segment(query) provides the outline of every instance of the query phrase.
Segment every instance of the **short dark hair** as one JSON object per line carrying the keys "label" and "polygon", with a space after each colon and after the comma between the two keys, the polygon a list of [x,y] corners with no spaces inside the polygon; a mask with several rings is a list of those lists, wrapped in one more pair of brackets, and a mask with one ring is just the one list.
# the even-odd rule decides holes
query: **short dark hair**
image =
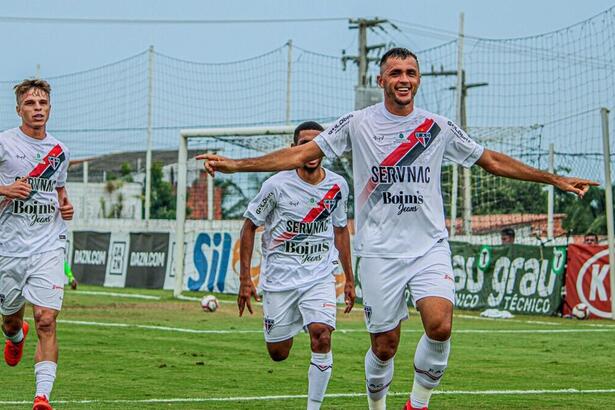
{"label": "short dark hair", "polygon": [[397,58],[403,60],[409,58],[414,58],[417,63],[417,68],[419,63],[418,58],[413,52],[406,48],[396,47],[389,50],[381,57],[379,65],[381,69],[389,58]]}
{"label": "short dark hair", "polygon": [[595,233],[591,232],[584,234],[584,238],[590,237],[594,237],[596,240],[597,242],[598,240],[598,235]]}
{"label": "short dark hair", "polygon": [[40,79],[26,79],[21,82],[13,87],[15,92],[17,104],[19,105],[22,97],[31,89],[35,88],[40,90],[46,93],[50,97],[51,92],[51,88],[48,82],[44,80]]}
{"label": "short dark hair", "polygon": [[324,131],[324,130],[323,126],[318,123],[314,121],[306,121],[297,126],[294,131],[293,143],[296,145],[298,141],[299,135],[301,131],[309,130]]}
{"label": "short dark hair", "polygon": [[515,237],[515,233],[514,229],[510,228],[505,228],[501,230],[501,235],[505,236],[509,236],[513,238]]}

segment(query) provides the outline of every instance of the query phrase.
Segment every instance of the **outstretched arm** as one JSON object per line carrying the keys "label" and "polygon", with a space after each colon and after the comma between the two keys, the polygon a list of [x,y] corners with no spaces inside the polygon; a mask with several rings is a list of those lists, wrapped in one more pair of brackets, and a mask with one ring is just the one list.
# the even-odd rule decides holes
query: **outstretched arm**
{"label": "outstretched arm", "polygon": [[241,231],[240,242],[240,286],[237,300],[239,311],[239,315],[242,316],[246,306],[251,315],[253,311],[251,304],[251,297],[254,296],[255,300],[259,301],[260,299],[257,294],[256,289],[252,281],[250,270],[251,266],[251,262],[254,244],[255,232],[257,227],[251,220],[246,219]]}
{"label": "outstretched arm", "polygon": [[232,159],[214,154],[201,154],[195,158],[205,160],[204,168],[212,177],[217,170],[224,173],[245,172],[278,171],[299,168],[305,163],[324,156],[323,152],[315,142],[312,141],[305,144],[281,149],[260,157],[241,159]]}
{"label": "outstretched arm", "polygon": [[560,176],[534,168],[508,156],[499,152],[485,149],[482,155],[476,163],[478,165],[488,172],[495,175],[520,180],[550,184],[555,186],[561,190],[574,193],[581,197],[587,192],[590,186],[596,186],[600,184],[590,180],[572,177],[568,177]]}
{"label": "outstretched arm", "polygon": [[350,238],[348,226],[342,227],[334,227],[334,235],[335,245],[339,253],[339,257],[345,276],[345,285],[344,290],[346,307],[344,312],[349,314],[354,304],[356,295],[355,292],[354,276],[352,270],[352,265],[350,247]]}

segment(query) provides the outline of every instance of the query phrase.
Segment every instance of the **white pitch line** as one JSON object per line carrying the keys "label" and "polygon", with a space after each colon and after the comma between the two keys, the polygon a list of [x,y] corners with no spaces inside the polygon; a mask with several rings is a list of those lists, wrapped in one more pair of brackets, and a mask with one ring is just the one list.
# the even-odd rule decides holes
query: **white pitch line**
{"label": "white pitch line", "polygon": [[[166,331],[180,333],[203,334],[239,334],[262,333],[262,329],[248,329],[244,330],[234,329],[195,329],[163,326],[120,323],[71,320],[60,319],[57,323],[77,325],[103,327],[116,327],[132,329],[140,329]],[[538,333],[543,334],[572,333],[594,333],[615,332],[615,329],[607,328],[573,328],[571,329],[497,329],[493,330],[485,329],[460,329],[452,331],[455,334],[534,334]],[[335,333],[366,333],[365,329],[338,329]],[[401,333],[423,333],[423,329],[404,329]]]}
{"label": "white pitch line", "polygon": [[[139,399],[135,400],[120,399],[114,400],[105,399],[77,400],[53,400],[52,403],[57,404],[87,404],[96,403],[105,404],[168,403],[189,403],[212,402],[247,401],[287,400],[302,399],[306,399],[308,395],[278,395],[274,396],[250,396],[228,397],[194,398]],[[585,390],[570,388],[566,389],[516,390],[480,390],[476,391],[466,390],[434,390],[433,395],[455,396],[460,395],[538,395],[553,394],[557,395],[566,394],[615,394],[615,389],[589,389]],[[330,394],[326,394],[325,398],[348,398],[365,397],[367,393],[334,393]],[[0,405],[19,405],[32,403],[30,401],[0,401]],[[408,396],[407,392],[394,392],[387,394],[390,396]]]}
{"label": "white pitch line", "polygon": [[149,295],[138,294],[122,293],[107,292],[95,291],[83,291],[75,290],[68,293],[75,294],[92,295],[103,296],[107,296],[127,298],[143,299],[152,300],[161,300],[161,297],[157,296]]}
{"label": "white pitch line", "polygon": [[455,314],[454,316],[459,318],[479,320],[490,321],[494,321],[498,320],[502,322],[511,322],[531,324],[537,324],[553,326],[557,326],[561,325],[561,323],[545,321],[533,320],[506,319],[496,318],[492,318],[462,314]]}

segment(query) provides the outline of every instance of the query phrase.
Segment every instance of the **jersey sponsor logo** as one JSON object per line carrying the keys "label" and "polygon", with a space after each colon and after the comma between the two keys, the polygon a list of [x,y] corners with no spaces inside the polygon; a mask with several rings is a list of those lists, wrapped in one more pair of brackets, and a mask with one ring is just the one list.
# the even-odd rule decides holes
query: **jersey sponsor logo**
{"label": "jersey sponsor logo", "polygon": [[302,234],[311,235],[318,234],[327,231],[329,227],[329,219],[312,222],[302,222],[294,221],[290,220],[286,222],[286,232],[298,234]]}
{"label": "jersey sponsor logo", "polygon": [[134,267],[160,267],[164,266],[165,256],[165,252],[143,252],[137,251],[135,252],[131,252],[129,266]]}
{"label": "jersey sponsor logo", "polygon": [[[312,199],[314,203],[314,207],[310,209],[304,218],[299,223],[305,225],[297,225],[298,229],[296,229],[294,224],[292,230],[286,229],[286,232],[274,239],[273,246],[276,247],[289,240],[302,241],[314,234],[324,232],[323,225],[307,225],[315,222],[328,221],[331,215],[337,207],[342,198],[341,189],[338,184],[334,184],[321,199],[317,201]],[[318,230],[323,229],[322,231],[316,232],[309,232],[310,229]],[[288,229],[288,222],[286,227]],[[302,228],[304,231],[300,231]]]}
{"label": "jersey sponsor logo", "polygon": [[313,263],[321,261],[325,255],[325,254],[329,252],[331,246],[329,241],[311,242],[289,240],[284,242],[284,252],[288,254],[301,256],[301,263]]}
{"label": "jersey sponsor logo", "polygon": [[31,202],[28,202],[23,200],[15,199],[13,202],[12,214],[17,215],[25,215],[30,221],[30,226],[37,224],[44,224],[51,223],[55,216],[57,209],[53,203],[42,203],[35,200]]}
{"label": "jersey sponsor logo", "polygon": [[[433,119],[428,118],[414,130],[406,134],[401,134],[403,138],[401,142],[379,165],[376,170],[376,176],[369,179],[367,183],[358,196],[357,201],[357,208],[359,211],[358,220],[367,220],[367,212],[384,199],[383,192],[387,191],[393,184],[393,180],[403,174],[405,179],[409,178],[410,173],[409,169],[403,170],[383,171],[383,175],[387,176],[382,178],[385,182],[381,182],[380,172],[380,168],[395,167],[410,167],[416,160],[433,142],[439,134],[441,130],[439,126]],[[421,178],[425,180],[425,169]]]}
{"label": "jersey sponsor logo", "polygon": [[261,214],[263,211],[268,205],[270,201],[273,197],[273,192],[271,192],[261,201],[256,209],[256,214]]}
{"label": "jersey sponsor logo", "polygon": [[371,169],[372,176],[370,178],[371,181],[375,183],[385,183],[385,184],[402,182],[419,183],[429,183],[431,180],[431,170],[429,166],[373,166]]}
{"label": "jersey sponsor logo", "polygon": [[106,261],[107,252],[103,250],[90,250],[85,249],[81,250],[75,250],[73,262],[74,264],[95,265],[105,265]]}
{"label": "jersey sponsor logo", "polygon": [[347,116],[341,118],[336,124],[332,126],[328,133],[328,135],[332,135],[333,133],[337,133],[343,128],[347,125],[349,124],[349,120],[354,116],[352,114],[348,114]]}
{"label": "jersey sponsor logo", "polygon": [[470,138],[453,122],[449,120],[446,124],[450,126],[451,130],[455,136],[465,142],[469,142]]}
{"label": "jersey sponsor logo", "polygon": [[424,204],[424,199],[423,195],[418,192],[418,190],[416,194],[408,194],[401,191],[397,193],[393,193],[389,191],[385,191],[382,195],[383,204],[388,205],[392,204],[397,205],[398,209],[398,215],[407,212],[414,212],[418,210],[418,206]]}
{"label": "jersey sponsor logo", "polygon": [[[30,177],[25,177],[27,183],[30,185],[33,192],[43,192],[50,193],[55,191],[57,183],[57,181],[46,178]],[[23,178],[20,177],[15,177],[15,182]]]}

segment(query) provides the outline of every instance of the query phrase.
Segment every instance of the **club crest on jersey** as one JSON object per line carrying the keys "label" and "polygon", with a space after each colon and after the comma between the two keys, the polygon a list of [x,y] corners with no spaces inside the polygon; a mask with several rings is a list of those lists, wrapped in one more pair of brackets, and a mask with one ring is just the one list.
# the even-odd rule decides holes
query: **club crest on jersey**
{"label": "club crest on jersey", "polygon": [[264,321],[264,328],[267,334],[269,334],[274,325],[274,321],[273,319],[265,318]]}
{"label": "club crest on jersey", "polygon": [[415,135],[419,142],[424,146],[425,146],[430,143],[429,142],[431,139],[431,133],[429,132],[416,132]]}
{"label": "club crest on jersey", "polygon": [[370,306],[365,305],[364,307],[364,311],[365,317],[368,323],[370,322],[372,313],[372,307]]}
{"label": "club crest on jersey", "polygon": [[335,206],[335,202],[337,202],[333,199],[324,199],[323,202],[323,206],[327,209],[330,213]]}
{"label": "club crest on jersey", "polygon": [[54,170],[57,169],[57,168],[61,162],[61,161],[58,157],[52,156],[48,156],[48,160],[50,164]]}

